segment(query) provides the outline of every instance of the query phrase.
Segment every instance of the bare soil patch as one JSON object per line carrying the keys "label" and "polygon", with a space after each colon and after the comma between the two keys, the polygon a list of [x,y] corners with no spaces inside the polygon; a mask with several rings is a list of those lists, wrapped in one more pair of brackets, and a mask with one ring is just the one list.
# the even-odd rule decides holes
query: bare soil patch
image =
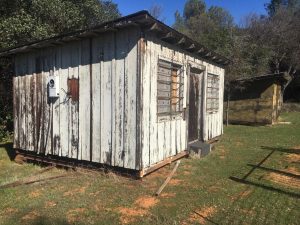
{"label": "bare soil patch", "polygon": [[216,211],[216,207],[214,206],[210,206],[212,207],[206,207],[198,210],[192,211],[188,219],[181,224],[183,225],[187,225],[193,223],[205,224],[208,218],[212,216]]}
{"label": "bare soil patch", "polygon": [[140,197],[134,202],[133,207],[128,208],[124,207],[121,207],[117,208],[118,212],[121,214],[120,219],[121,224],[125,224],[132,223],[139,217],[149,214],[149,212],[150,208],[155,206],[160,201],[157,198],[149,196],[144,196]]}
{"label": "bare soil patch", "polygon": [[146,197],[142,197],[138,198],[135,202],[135,204],[142,208],[147,209],[148,209],[156,205],[159,201],[157,198],[153,197],[148,197],[148,196]]}

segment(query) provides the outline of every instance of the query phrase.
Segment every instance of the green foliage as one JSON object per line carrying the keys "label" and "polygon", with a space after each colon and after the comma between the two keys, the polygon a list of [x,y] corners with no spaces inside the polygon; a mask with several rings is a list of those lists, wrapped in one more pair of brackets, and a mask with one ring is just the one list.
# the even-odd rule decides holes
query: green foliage
{"label": "green foliage", "polygon": [[200,0],[190,0],[186,2],[184,9],[184,16],[182,17],[178,11],[175,14],[175,23],[173,27],[178,30],[192,37],[197,41],[210,48],[215,50],[217,52],[224,54],[228,53],[228,49],[231,41],[231,28],[233,25],[233,18],[229,12],[220,7],[210,7],[207,11],[204,1]]}
{"label": "green foliage", "polygon": [[281,8],[285,8],[289,10],[294,10],[296,8],[300,9],[300,0],[271,0],[270,3],[265,4],[266,9],[269,15],[270,16],[274,16],[279,9]]}
{"label": "green foliage", "polygon": [[120,16],[117,5],[109,1],[87,0],[12,0],[1,0],[0,15],[0,48],[6,48],[32,41],[76,30],[94,26],[100,23]]}
{"label": "green foliage", "polygon": [[263,16],[251,15],[246,18],[244,26],[238,26],[234,23],[233,18],[230,13],[221,7],[213,6],[207,9],[203,0],[188,0],[185,5],[183,16],[177,11],[175,14],[175,23],[173,27],[189,36],[195,40],[218,53],[231,59],[232,63],[227,68],[226,82],[227,81],[246,76],[256,76],[268,73],[281,72],[286,72],[293,74],[300,69],[300,49],[299,45],[300,35],[300,0],[273,0],[265,6],[270,16]]}
{"label": "green foliage", "polygon": [[2,71],[0,82],[0,97],[1,95],[0,102],[0,141],[1,141],[10,135],[13,131],[13,125],[12,104],[12,95],[13,97],[12,88],[12,75],[11,70],[12,72],[10,61],[4,59],[0,59],[0,71]]}
{"label": "green foliage", "polygon": [[199,15],[205,13],[206,7],[206,5],[204,1],[202,0],[188,0],[185,5],[184,10],[184,17],[187,21],[188,20],[192,17],[198,16]]}
{"label": "green foliage", "polygon": [[[110,1],[98,0],[0,0],[0,49],[10,48],[15,46],[69,32],[94,26],[108,20],[114,19],[120,16],[117,5]],[[0,85],[4,83],[7,87],[5,92],[1,93],[0,100],[0,140],[12,131],[12,73],[11,61],[8,59],[1,59],[0,64]]]}

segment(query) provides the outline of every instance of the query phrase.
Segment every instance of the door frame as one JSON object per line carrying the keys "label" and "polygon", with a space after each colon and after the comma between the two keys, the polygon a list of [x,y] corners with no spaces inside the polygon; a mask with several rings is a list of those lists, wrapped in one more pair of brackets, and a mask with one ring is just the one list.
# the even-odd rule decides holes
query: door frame
{"label": "door frame", "polygon": [[202,130],[204,127],[204,114],[203,107],[205,95],[205,89],[204,91],[205,86],[204,83],[206,79],[205,80],[206,70],[206,66],[203,65],[192,61],[188,61],[187,70],[187,81],[186,100],[186,106],[185,117],[187,126],[186,127],[186,144],[188,148],[188,145],[196,141],[202,140],[203,138],[203,132],[202,134],[198,134],[198,140],[197,140],[190,142],[189,141],[189,103],[190,95],[189,97],[190,89],[190,72],[192,68],[197,69],[201,71],[200,76],[202,76],[202,79],[200,83],[200,87],[201,97],[200,101],[201,101],[199,112],[199,124],[201,119]]}

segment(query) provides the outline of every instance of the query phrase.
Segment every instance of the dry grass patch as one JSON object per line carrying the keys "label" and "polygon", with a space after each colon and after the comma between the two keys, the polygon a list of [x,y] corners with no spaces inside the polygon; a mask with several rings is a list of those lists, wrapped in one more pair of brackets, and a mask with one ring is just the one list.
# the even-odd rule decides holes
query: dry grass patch
{"label": "dry grass patch", "polygon": [[143,216],[147,214],[147,210],[143,209],[127,208],[121,208],[121,207],[117,209],[119,211],[121,215],[120,220],[121,224],[125,224],[134,223],[132,222],[136,221],[137,217],[139,217]]}
{"label": "dry grass patch", "polygon": [[[274,172],[270,172],[267,178],[267,179],[275,183],[283,186],[290,187],[298,189],[300,189],[300,181],[298,178],[284,175],[283,174],[279,174]],[[284,171],[292,174],[298,176],[300,176],[300,173],[297,168],[293,167],[291,167],[285,170]]]}
{"label": "dry grass patch", "polygon": [[35,220],[39,215],[40,214],[36,211],[32,211],[30,212],[24,216],[23,215],[22,220],[28,220],[26,221],[31,220]]}
{"label": "dry grass patch", "polygon": [[165,198],[172,198],[176,196],[176,194],[174,193],[164,193],[160,194],[160,197]]}
{"label": "dry grass patch", "polygon": [[174,185],[175,186],[181,184],[183,181],[179,179],[171,179],[169,182],[170,185]]}
{"label": "dry grass patch", "polygon": [[29,194],[29,198],[36,198],[40,196],[41,196],[41,192],[38,190],[34,191],[33,191]]}
{"label": "dry grass patch", "polygon": [[210,206],[212,207],[206,207],[198,210],[194,210],[190,215],[188,219],[186,221],[182,222],[182,225],[188,225],[192,223],[206,224],[205,223],[207,222],[208,218],[212,216],[216,211],[216,207],[214,206]]}
{"label": "dry grass patch", "polygon": [[4,214],[9,214],[18,212],[18,209],[12,208],[8,208],[4,209],[5,210],[1,213],[3,214],[6,215]]}
{"label": "dry grass patch", "polygon": [[246,190],[241,192],[237,195],[232,197],[231,199],[234,201],[236,201],[240,199],[243,199],[247,197],[252,194],[253,190],[252,189],[248,189]]}
{"label": "dry grass patch", "polygon": [[82,214],[87,210],[84,208],[74,208],[76,209],[72,209],[67,212],[66,216],[67,220],[69,223],[73,223],[79,221],[80,219],[81,217],[82,219]]}
{"label": "dry grass patch", "polygon": [[68,191],[63,194],[64,197],[69,196],[73,196],[78,194],[82,194],[85,193],[85,192],[87,188],[87,186],[83,186],[85,187],[76,188],[72,190]]}
{"label": "dry grass patch", "polygon": [[58,204],[56,202],[52,201],[47,201],[45,204],[45,208],[51,208],[56,206]]}

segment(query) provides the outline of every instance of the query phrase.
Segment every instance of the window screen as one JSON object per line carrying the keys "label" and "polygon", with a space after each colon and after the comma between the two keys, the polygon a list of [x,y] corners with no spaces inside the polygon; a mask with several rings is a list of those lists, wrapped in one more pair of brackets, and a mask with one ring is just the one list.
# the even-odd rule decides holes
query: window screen
{"label": "window screen", "polygon": [[184,76],[182,66],[169,62],[163,60],[159,60],[158,65],[157,88],[157,114],[160,116],[180,114],[183,110],[183,100]]}
{"label": "window screen", "polygon": [[219,76],[211,74],[208,74],[207,81],[207,94],[206,107],[206,111],[209,112],[218,112],[219,108],[219,86],[220,82],[219,80]]}

